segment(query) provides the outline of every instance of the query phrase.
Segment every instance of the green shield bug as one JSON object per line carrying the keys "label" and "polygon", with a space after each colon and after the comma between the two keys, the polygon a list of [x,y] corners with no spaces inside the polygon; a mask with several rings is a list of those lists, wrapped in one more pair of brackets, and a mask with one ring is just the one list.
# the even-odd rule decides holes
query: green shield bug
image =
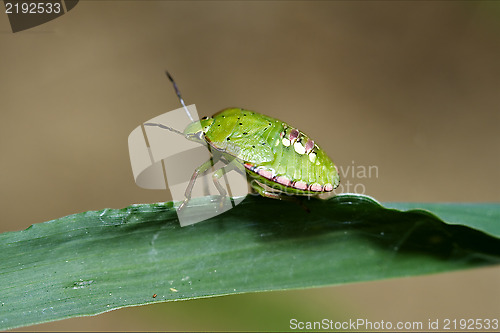
{"label": "green shield bug", "polygon": [[[252,188],[261,196],[277,199],[289,199],[293,196],[318,196],[319,194],[331,192],[338,186],[340,181],[338,170],[332,161],[322,149],[316,144],[314,140],[296,128],[282,121],[256,112],[238,108],[229,108],[221,111],[210,117],[205,117],[198,121],[194,121],[189,113],[178,88],[171,75],[166,71],[168,77],[174,86],[176,93],[191,122],[182,132],[161,124],[151,123],[143,124],[149,126],[157,126],[180,134],[193,141],[207,144],[212,154],[212,158],[196,169],[186,190],[184,202],[179,206],[179,210],[185,207],[191,196],[191,192],[197,177],[209,170],[216,160],[223,159],[240,170],[246,172]],[[224,196],[226,192],[218,182],[226,171],[223,167],[215,172],[213,178],[217,190]]]}

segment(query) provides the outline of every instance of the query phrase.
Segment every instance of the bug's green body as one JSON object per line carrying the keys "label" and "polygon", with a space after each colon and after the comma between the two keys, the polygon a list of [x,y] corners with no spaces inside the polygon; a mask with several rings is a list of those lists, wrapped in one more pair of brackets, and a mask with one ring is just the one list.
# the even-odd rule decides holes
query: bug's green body
{"label": "bug's green body", "polygon": [[[189,139],[202,142],[206,141],[212,150],[216,150],[225,156],[234,157],[245,166],[246,172],[260,183],[279,191],[299,195],[309,195],[332,191],[339,183],[339,174],[334,164],[321,148],[308,136],[280,120],[250,111],[237,108],[229,108],[218,113],[211,117],[192,123],[185,129],[184,134]],[[266,191],[257,189],[262,196],[276,197]]]}

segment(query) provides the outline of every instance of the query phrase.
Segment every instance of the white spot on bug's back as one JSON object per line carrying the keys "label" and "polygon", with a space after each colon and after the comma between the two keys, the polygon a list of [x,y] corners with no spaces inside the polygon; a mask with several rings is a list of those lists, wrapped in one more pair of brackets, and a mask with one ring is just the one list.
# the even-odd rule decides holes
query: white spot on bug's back
{"label": "white spot on bug's back", "polygon": [[309,156],[309,160],[312,162],[310,163],[314,163],[316,159],[316,154],[314,153],[310,153]]}
{"label": "white spot on bug's back", "polygon": [[305,149],[303,145],[299,142],[295,142],[294,145],[294,149],[297,153],[301,155],[305,153]]}
{"label": "white spot on bug's back", "polygon": [[275,145],[276,146],[278,146],[280,142],[280,139],[277,139]]}
{"label": "white spot on bug's back", "polygon": [[287,147],[290,146],[290,140],[286,138],[283,138],[282,140],[282,144]]}

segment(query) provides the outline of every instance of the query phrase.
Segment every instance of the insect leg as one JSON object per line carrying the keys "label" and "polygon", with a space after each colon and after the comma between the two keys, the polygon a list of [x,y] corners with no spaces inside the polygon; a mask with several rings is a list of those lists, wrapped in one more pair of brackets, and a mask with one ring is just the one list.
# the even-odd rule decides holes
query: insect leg
{"label": "insect leg", "polygon": [[178,211],[180,211],[185,207],[187,203],[191,198],[191,193],[197,178],[199,175],[204,173],[212,167],[216,161],[214,161],[214,158],[211,158],[205,162],[197,168],[195,170],[186,189],[185,194],[185,198],[184,200],[178,208]]}
{"label": "insect leg", "polygon": [[257,182],[258,181],[252,180],[251,183],[250,182],[252,188],[259,194],[264,197],[281,200],[285,198],[284,197],[278,193],[268,191]]}
{"label": "insect leg", "polygon": [[252,180],[251,183],[251,187],[259,194],[264,197],[281,200],[289,201],[294,202],[297,204],[308,213],[310,213],[309,209],[298,197],[294,196],[288,196],[281,193],[267,191],[261,184],[254,180]]}
{"label": "insect leg", "polygon": [[230,171],[234,170],[246,177],[246,172],[242,162],[236,159],[232,159],[228,160],[226,156],[227,165],[219,169],[214,172],[213,177],[214,184],[218,190],[221,195],[220,206],[221,204],[221,209],[223,208],[224,200],[223,198],[228,195],[228,194],[224,187],[220,183],[220,178],[224,177],[225,182],[228,186],[227,189],[229,192],[229,198],[233,207],[236,205],[233,198],[233,193],[227,175]]}
{"label": "insect leg", "polygon": [[227,195],[227,192],[220,183],[219,180],[224,176],[227,171],[224,166],[214,172],[212,176],[212,177],[214,184],[219,192],[221,196],[219,202],[220,209],[223,209],[224,203],[224,199]]}
{"label": "insect leg", "polygon": [[222,197],[223,195],[223,197],[227,195],[227,191],[223,188],[219,181],[222,176],[227,172],[224,167],[222,167],[214,172],[212,176],[212,177],[214,184],[219,192]]}

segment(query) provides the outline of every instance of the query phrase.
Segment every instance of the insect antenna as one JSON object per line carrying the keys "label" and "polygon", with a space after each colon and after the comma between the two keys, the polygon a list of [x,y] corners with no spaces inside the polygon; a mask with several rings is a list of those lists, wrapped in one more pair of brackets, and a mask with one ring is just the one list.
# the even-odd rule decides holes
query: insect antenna
{"label": "insect antenna", "polygon": [[[168,71],[164,71],[170,81],[172,82],[174,88],[179,100],[191,122],[195,122],[191,115],[182,97],[179,89],[175,81]],[[184,133],[173,128],[157,123],[144,123],[145,126],[155,126],[172,131],[172,132],[185,136]]]}
{"label": "insect antenna", "polygon": [[170,81],[171,81],[173,85],[178,98],[191,122],[194,122],[194,120],[191,115],[188,109],[187,108],[176,83],[173,78],[168,71],[165,71],[165,73]]}
{"label": "insect antenna", "polygon": [[155,126],[159,127],[163,129],[166,129],[181,135],[184,136],[184,133],[182,132],[167,126],[163,125],[164,124],[154,123],[144,123],[145,126]]}

